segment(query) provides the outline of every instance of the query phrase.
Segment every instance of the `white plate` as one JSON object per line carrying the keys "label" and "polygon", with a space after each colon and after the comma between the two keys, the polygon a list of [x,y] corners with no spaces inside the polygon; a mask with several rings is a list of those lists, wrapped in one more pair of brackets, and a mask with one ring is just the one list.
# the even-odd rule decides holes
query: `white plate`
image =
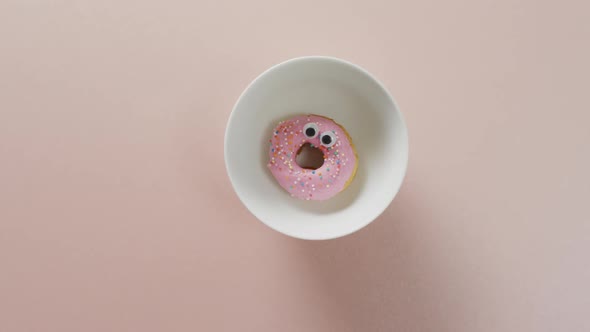
{"label": "white plate", "polygon": [[[400,187],[406,171],[408,159],[408,139],[406,126],[402,116],[391,95],[374,77],[360,67],[339,59],[328,57],[311,56],[288,60],[265,71],[250,84],[239,98],[230,116],[225,133],[225,159],[227,171],[235,191],[245,206],[266,225],[284,234],[303,239],[331,239],[352,233],[367,225],[381,214],[394,198]],[[357,150],[359,161],[357,174],[350,186],[329,201],[304,201],[292,197],[278,185],[267,168],[268,159],[267,142],[278,122],[295,115],[307,113],[326,116],[333,119],[348,131]]]}

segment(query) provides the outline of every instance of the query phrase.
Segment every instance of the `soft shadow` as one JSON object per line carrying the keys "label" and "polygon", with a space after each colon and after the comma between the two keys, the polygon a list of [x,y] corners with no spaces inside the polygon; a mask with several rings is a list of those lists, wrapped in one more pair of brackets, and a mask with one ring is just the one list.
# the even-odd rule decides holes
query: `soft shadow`
{"label": "soft shadow", "polygon": [[312,304],[327,314],[338,331],[444,331],[451,330],[440,304],[446,302],[442,298],[441,289],[445,289],[445,272],[430,241],[437,241],[431,229],[436,219],[428,213],[427,203],[417,191],[407,188],[400,192],[394,202],[381,217],[359,232],[339,239],[326,241],[312,241],[290,240],[298,258],[295,263],[301,272],[301,278],[306,278],[312,286],[309,292],[314,292],[320,300]]}

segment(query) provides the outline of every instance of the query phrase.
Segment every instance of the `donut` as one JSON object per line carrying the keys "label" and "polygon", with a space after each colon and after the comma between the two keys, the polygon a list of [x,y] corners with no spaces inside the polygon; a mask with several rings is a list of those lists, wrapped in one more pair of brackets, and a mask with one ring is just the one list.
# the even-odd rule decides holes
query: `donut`
{"label": "donut", "polygon": [[[279,123],[274,129],[270,140],[268,168],[280,186],[288,192],[293,197],[306,200],[326,200],[332,198],[346,188],[351,182],[356,174],[358,158],[351,138],[344,128],[328,117],[310,114],[295,116]],[[313,166],[297,163],[298,155],[304,150],[312,151],[323,154],[319,158],[319,163]]]}

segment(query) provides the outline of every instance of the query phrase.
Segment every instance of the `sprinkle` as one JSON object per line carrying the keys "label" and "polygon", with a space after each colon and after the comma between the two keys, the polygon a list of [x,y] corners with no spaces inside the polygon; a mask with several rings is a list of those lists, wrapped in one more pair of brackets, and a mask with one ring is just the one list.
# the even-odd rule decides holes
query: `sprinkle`
{"label": "sprinkle", "polygon": [[300,184],[303,188],[304,185],[304,182],[300,182]]}
{"label": "sprinkle", "polygon": [[330,170],[330,168],[327,168],[328,173]]}
{"label": "sprinkle", "polygon": [[312,170],[312,174],[315,174],[315,170]]}

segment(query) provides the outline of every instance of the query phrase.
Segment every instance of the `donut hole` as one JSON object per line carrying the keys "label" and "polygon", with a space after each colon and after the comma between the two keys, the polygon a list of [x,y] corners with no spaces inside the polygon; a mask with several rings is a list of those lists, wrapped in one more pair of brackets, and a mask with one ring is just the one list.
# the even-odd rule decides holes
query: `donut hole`
{"label": "donut hole", "polygon": [[295,161],[301,167],[306,169],[310,169],[314,170],[319,168],[323,165],[324,161],[324,154],[319,148],[315,147],[309,143],[306,143],[298,150]]}

